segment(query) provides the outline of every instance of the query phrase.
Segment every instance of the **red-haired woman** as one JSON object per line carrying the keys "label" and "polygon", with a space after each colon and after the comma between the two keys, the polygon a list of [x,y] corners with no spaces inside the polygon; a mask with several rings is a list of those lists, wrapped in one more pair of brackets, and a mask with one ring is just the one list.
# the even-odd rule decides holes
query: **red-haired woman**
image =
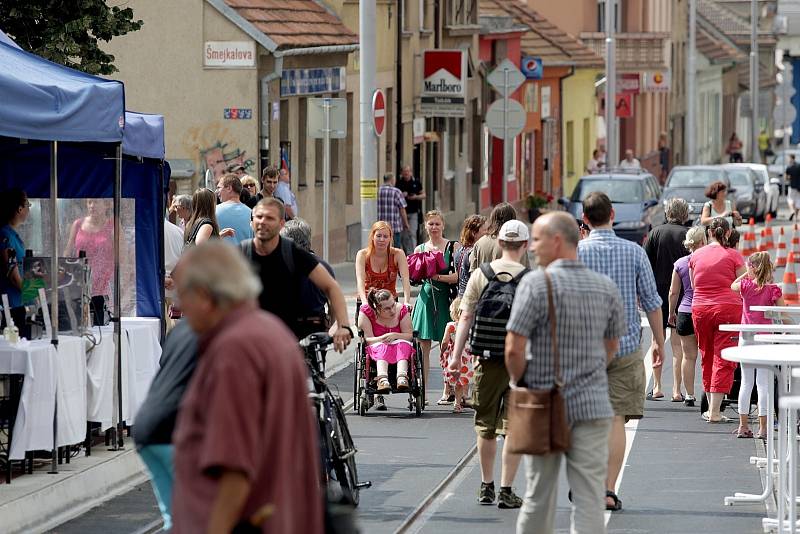
{"label": "red-haired woman", "polygon": [[367,295],[370,289],[387,289],[395,297],[397,296],[396,283],[398,275],[401,277],[403,290],[403,304],[410,304],[410,286],[407,259],[403,249],[390,246],[393,242],[393,232],[391,227],[386,221],[378,221],[372,226],[369,236],[367,247],[358,252],[356,258],[356,278],[359,297],[363,303],[367,303]]}

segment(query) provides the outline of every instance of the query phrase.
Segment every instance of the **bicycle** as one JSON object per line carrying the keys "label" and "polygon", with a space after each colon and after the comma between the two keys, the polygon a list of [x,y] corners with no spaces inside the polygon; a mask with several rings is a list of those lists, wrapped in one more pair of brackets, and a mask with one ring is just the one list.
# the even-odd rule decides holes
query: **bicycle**
{"label": "bicycle", "polygon": [[[316,410],[320,433],[323,475],[329,493],[334,492],[333,500],[358,507],[360,489],[371,487],[371,482],[359,483],[355,458],[357,450],[354,445],[344,413],[344,404],[340,396],[333,393],[327,384],[325,376],[325,364],[327,349],[332,343],[332,337],[325,332],[311,334],[299,342],[303,350],[310,375],[310,390],[309,397],[313,400]],[[338,491],[331,484],[331,480],[338,482]]]}

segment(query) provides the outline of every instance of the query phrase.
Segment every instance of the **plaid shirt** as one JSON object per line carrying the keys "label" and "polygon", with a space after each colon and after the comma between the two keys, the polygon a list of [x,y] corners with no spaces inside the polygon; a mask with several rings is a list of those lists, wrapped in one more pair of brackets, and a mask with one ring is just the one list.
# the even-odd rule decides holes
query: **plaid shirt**
{"label": "plaid shirt", "polygon": [[588,268],[611,278],[617,285],[622,296],[627,324],[627,333],[620,338],[620,348],[617,356],[629,354],[639,349],[641,344],[641,320],[637,306],[637,302],[646,313],[661,308],[662,300],[658,294],[653,272],[647,256],[643,249],[636,243],[617,237],[612,230],[600,230],[594,229],[587,238],[579,242],[578,253],[579,258]]}
{"label": "plaid shirt", "polygon": [[399,210],[406,207],[406,201],[401,191],[397,188],[391,185],[383,184],[379,189],[377,211],[377,218],[390,224],[394,233],[398,233],[403,231],[403,221]]}
{"label": "plaid shirt", "polygon": [[[618,289],[612,280],[589,269],[577,260],[556,260],[547,267],[553,286],[553,296],[563,389],[570,423],[613,417],[613,412],[609,400],[606,366],[607,356],[603,341],[620,337],[626,330],[622,300]],[[548,311],[547,287],[543,271],[539,270],[525,276],[516,291],[507,330],[529,338],[525,384],[532,389],[547,389],[553,386],[555,377]]]}

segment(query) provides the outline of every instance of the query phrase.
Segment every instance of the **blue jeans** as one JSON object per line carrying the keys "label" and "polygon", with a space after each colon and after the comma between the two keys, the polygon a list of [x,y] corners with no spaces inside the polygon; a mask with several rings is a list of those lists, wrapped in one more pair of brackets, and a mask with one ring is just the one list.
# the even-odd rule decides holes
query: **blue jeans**
{"label": "blue jeans", "polygon": [[163,531],[169,531],[172,525],[171,516],[171,507],[172,491],[174,483],[174,446],[170,444],[159,444],[142,447],[137,451],[149,471],[152,484],[163,520]]}
{"label": "blue jeans", "polygon": [[402,248],[402,232],[398,231],[399,232],[393,232],[393,246],[396,248]]}

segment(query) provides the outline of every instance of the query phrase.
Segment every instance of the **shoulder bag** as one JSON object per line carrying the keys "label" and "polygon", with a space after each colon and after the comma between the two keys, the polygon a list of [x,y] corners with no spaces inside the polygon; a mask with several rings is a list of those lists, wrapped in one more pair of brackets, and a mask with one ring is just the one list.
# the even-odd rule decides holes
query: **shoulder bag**
{"label": "shoulder bag", "polygon": [[570,430],[566,410],[566,406],[562,391],[563,384],[560,367],[560,359],[556,331],[556,317],[554,305],[551,278],[545,269],[544,273],[547,286],[548,310],[548,317],[553,354],[554,380],[553,386],[548,389],[529,389],[525,387],[512,388],[509,395],[508,418],[508,426],[506,445],[513,454],[541,455],[565,451],[570,447]]}

